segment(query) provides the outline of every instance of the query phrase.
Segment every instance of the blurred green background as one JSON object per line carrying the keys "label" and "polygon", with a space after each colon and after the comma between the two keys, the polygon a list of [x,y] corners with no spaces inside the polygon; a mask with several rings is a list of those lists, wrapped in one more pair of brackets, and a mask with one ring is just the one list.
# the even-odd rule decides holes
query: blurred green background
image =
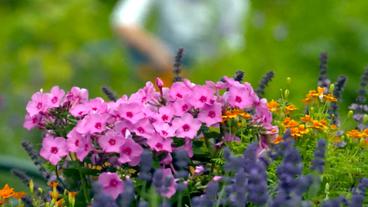
{"label": "blurred green background", "polygon": [[[128,62],[124,55],[123,47],[112,32],[110,24],[110,14],[117,0],[58,0],[54,1],[40,0],[0,0],[0,137],[0,154],[6,159],[12,156],[28,160],[20,145],[22,139],[36,140],[37,134],[28,132],[22,128],[26,102],[34,92],[42,88],[49,90],[51,86],[58,85],[67,90],[73,85],[88,88],[91,97],[102,96],[101,86],[108,85],[119,94],[131,93],[144,84],[131,78]],[[348,78],[348,85],[344,92],[344,107],[341,112],[346,113],[346,106],[354,100],[359,82],[359,77],[368,61],[368,1],[364,0],[349,1],[345,0],[261,0],[253,0],[250,5],[250,11],[245,22],[245,34],[246,44],[243,50],[235,53],[226,53],[218,58],[196,65],[191,68],[189,77],[195,82],[202,82],[206,80],[219,80],[222,75],[231,75],[237,70],[241,69],[245,71],[247,81],[257,85],[264,73],[272,69],[277,75],[266,91],[268,98],[278,98],[279,89],[286,87],[285,78],[292,77],[291,99],[301,105],[300,100],[308,90],[316,87],[320,52],[329,53],[329,74],[333,82],[339,74],[345,74]],[[7,182],[16,182],[3,170],[0,174],[0,186]]]}

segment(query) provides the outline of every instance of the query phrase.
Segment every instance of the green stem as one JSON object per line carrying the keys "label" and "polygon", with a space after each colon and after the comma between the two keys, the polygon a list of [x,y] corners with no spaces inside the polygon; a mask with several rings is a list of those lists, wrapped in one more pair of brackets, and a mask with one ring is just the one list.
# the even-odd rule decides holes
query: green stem
{"label": "green stem", "polygon": [[220,192],[215,206],[218,207],[222,204],[220,203],[222,199],[223,195],[224,197],[225,190],[224,185],[223,185]]}
{"label": "green stem", "polygon": [[178,207],[182,207],[183,206],[182,202],[182,198],[183,198],[182,192],[179,193],[178,203]]}
{"label": "green stem", "polygon": [[87,191],[86,182],[85,178],[82,173],[80,169],[78,168],[79,173],[82,184],[82,189],[84,197],[86,204],[87,205],[89,203]]}

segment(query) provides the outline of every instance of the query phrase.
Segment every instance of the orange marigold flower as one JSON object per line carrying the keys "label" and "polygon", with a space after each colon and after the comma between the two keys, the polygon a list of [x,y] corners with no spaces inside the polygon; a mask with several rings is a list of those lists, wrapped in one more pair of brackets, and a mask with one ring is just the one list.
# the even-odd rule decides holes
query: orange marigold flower
{"label": "orange marigold flower", "polygon": [[14,194],[15,193],[13,188],[11,188],[8,184],[4,184],[6,185],[1,189],[0,190],[0,196],[2,199],[6,199],[12,197]]}
{"label": "orange marigold flower", "polygon": [[351,130],[346,133],[348,137],[355,138],[362,138],[363,136],[363,132],[362,134],[359,130],[353,129],[355,130]]}
{"label": "orange marigold flower", "polygon": [[364,137],[368,138],[368,128],[364,130],[363,129],[363,133],[362,131]]}
{"label": "orange marigold flower", "polygon": [[305,116],[300,118],[302,122],[311,122],[313,119],[309,116],[311,115],[305,115]]}
{"label": "orange marigold flower", "polygon": [[326,121],[324,120],[319,120],[321,121],[315,120],[312,121],[312,126],[310,127],[317,129],[326,129],[327,127],[326,125]]}
{"label": "orange marigold flower", "polygon": [[232,110],[226,111],[222,117],[224,122],[225,120],[226,122],[226,120],[235,118],[239,116],[243,118],[247,119],[251,118],[251,115],[244,111],[237,109]]}
{"label": "orange marigold flower", "polygon": [[287,105],[285,108],[285,111],[286,113],[294,111],[297,109],[293,104],[289,104],[291,105]]}
{"label": "orange marigold flower", "polygon": [[299,123],[292,119],[288,117],[286,117],[283,122],[284,127],[288,128],[295,127],[299,125]]}
{"label": "orange marigold flower", "polygon": [[327,101],[332,102],[336,102],[337,100],[332,94],[328,94],[324,96],[324,99]]}
{"label": "orange marigold flower", "polygon": [[15,192],[13,196],[15,199],[21,199],[27,194],[24,192]]}
{"label": "orange marigold flower", "polygon": [[283,138],[281,136],[277,136],[276,138],[272,140],[273,145],[274,144],[278,144],[282,142]]}
{"label": "orange marigold flower", "polygon": [[271,112],[276,112],[278,110],[279,104],[279,103],[273,100],[271,100],[271,101],[267,103],[267,106]]}

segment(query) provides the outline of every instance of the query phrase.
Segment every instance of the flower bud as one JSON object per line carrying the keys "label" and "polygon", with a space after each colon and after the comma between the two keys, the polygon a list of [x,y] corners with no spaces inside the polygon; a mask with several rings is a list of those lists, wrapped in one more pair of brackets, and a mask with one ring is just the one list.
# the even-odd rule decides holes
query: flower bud
{"label": "flower bud", "polygon": [[29,185],[30,192],[33,193],[34,191],[34,183],[32,179],[30,179],[29,182],[28,186]]}
{"label": "flower bud", "polygon": [[291,84],[291,77],[287,77],[286,80],[287,84]]}
{"label": "flower bud", "polygon": [[352,117],[354,113],[353,110],[349,110],[347,116],[349,118],[351,118]]}
{"label": "flower bud", "polygon": [[363,117],[363,123],[368,123],[368,114],[364,114]]}
{"label": "flower bud", "polygon": [[156,79],[156,84],[158,88],[162,88],[164,85],[163,81],[158,77]]}
{"label": "flower bud", "polygon": [[288,97],[290,93],[288,89],[285,89],[284,93],[284,97],[287,98]]}

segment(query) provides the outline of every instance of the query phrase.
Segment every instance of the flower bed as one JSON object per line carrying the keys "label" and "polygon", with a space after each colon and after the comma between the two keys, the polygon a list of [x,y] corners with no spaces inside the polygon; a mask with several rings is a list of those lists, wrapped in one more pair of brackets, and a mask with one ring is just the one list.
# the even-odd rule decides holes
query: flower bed
{"label": "flower bed", "polygon": [[[14,174],[21,178],[30,188],[30,193],[22,199],[21,203],[31,206],[220,206],[337,206],[341,204],[352,206],[362,206],[368,182],[368,164],[358,165],[367,155],[365,147],[368,142],[367,115],[368,108],[365,104],[365,88],[368,81],[368,69],[364,74],[356,103],[351,108],[358,127],[345,133],[342,129],[337,109],[345,79],[341,78],[334,84],[329,84],[324,66],[321,73],[317,90],[312,90],[306,95],[304,109],[299,109],[288,101],[290,89],[283,90],[280,99],[268,101],[261,97],[267,84],[273,78],[273,73],[267,73],[257,91],[248,83],[242,81],[242,72],[237,73],[234,78],[225,77],[217,82],[208,81],[202,85],[178,77],[169,88],[158,78],[154,84],[149,82],[135,93],[117,98],[110,90],[103,88],[110,101],[99,97],[90,99],[86,89],[75,87],[66,92],[55,85],[49,92],[42,91],[36,92],[26,106],[27,112],[23,126],[28,129],[38,128],[43,134],[42,143],[38,154],[30,142],[24,142],[24,146],[50,187],[49,192],[36,187],[32,180],[22,172],[14,170]],[[336,165],[352,153],[356,159],[346,164]],[[353,177],[335,184],[343,172]],[[355,166],[347,172],[340,170],[350,164]],[[351,190],[351,185],[356,185],[360,181],[357,187]]]}

